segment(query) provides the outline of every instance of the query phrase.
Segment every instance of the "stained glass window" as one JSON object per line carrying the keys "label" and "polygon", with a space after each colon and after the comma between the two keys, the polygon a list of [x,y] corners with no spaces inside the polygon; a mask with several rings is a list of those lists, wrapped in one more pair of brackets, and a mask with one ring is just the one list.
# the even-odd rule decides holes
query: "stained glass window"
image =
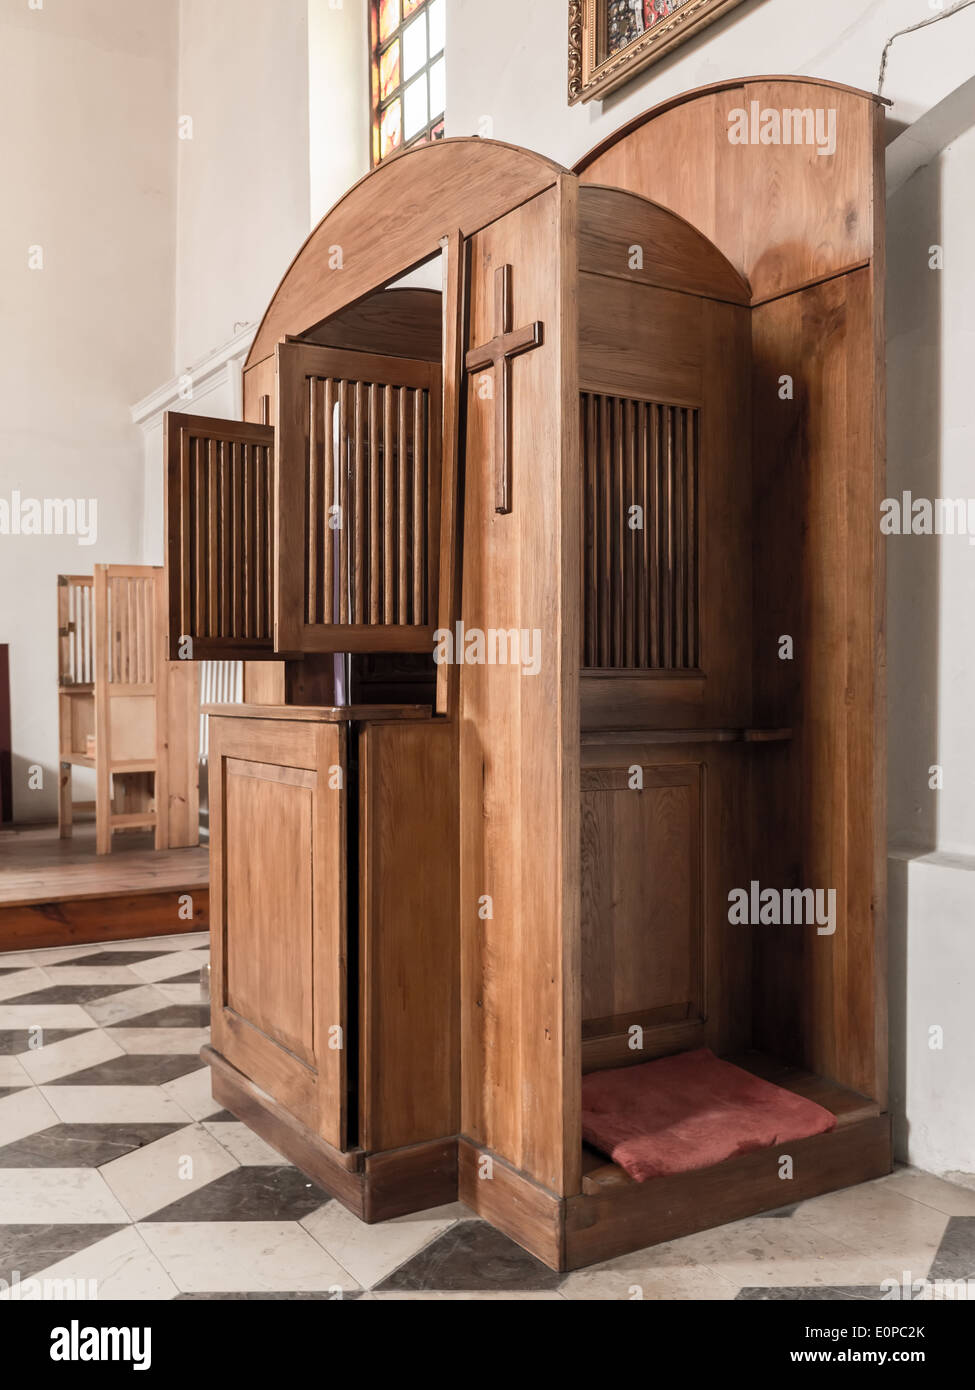
{"label": "stained glass window", "polygon": [[382,159],[400,149],[444,137],[445,85],[444,49],[445,37],[445,0],[371,0],[372,164],[377,165]]}

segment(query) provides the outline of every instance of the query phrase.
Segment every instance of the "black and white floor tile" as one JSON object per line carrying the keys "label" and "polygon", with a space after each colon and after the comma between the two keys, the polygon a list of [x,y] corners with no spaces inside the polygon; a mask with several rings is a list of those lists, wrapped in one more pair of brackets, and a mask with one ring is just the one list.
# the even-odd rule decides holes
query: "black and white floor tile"
{"label": "black and white floor tile", "polygon": [[935,1298],[941,1281],[975,1280],[975,1188],[904,1168],[886,1178],[662,1245],[567,1275],[554,1273],[458,1203],[370,1227],[360,1222],[215,1102],[198,1051],[207,1038],[208,1012],[199,983],[208,936],[198,935],[0,955],[0,1281],[0,1297],[10,1297],[12,1280],[92,1280],[101,1299],[241,1298],[518,1299],[842,1300],[883,1298],[885,1280],[928,1280]]}

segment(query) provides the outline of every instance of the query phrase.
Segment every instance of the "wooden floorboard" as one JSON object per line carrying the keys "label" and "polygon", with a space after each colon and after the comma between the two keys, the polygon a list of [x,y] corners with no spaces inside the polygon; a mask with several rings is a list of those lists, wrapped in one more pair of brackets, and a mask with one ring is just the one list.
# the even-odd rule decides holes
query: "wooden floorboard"
{"label": "wooden floorboard", "polygon": [[200,931],[209,925],[209,857],[207,847],[154,851],[151,834],[135,833],[114,836],[112,854],[95,856],[94,824],[86,822],[76,825],[72,839],[59,840],[56,826],[10,827],[0,830],[0,953],[14,950]]}
{"label": "wooden floorboard", "polygon": [[71,839],[59,840],[56,827],[12,827],[0,831],[0,907],[31,904],[52,899],[63,900],[119,894],[158,893],[166,890],[207,886],[209,879],[209,857],[207,847],[154,851],[151,834],[116,835],[111,854],[99,856],[94,853],[94,826],[87,823],[77,826]]}

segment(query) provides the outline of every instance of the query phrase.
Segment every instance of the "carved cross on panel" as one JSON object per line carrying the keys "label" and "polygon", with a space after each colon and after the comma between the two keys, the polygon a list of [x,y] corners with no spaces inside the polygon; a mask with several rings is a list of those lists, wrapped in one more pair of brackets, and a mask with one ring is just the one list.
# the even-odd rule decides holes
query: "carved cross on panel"
{"label": "carved cross on panel", "polygon": [[495,336],[487,342],[468,351],[465,360],[466,369],[471,372],[494,368],[496,478],[495,512],[507,514],[511,511],[511,459],[512,437],[511,392],[511,361],[515,357],[542,344],[542,323],[538,321],[516,330],[512,329],[511,264],[504,264],[495,271]]}

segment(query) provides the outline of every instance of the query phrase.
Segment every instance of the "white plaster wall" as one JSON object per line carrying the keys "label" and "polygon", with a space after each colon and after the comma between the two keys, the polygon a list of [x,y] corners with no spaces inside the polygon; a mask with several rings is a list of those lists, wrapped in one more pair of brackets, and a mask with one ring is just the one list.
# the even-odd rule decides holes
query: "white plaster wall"
{"label": "white plaster wall", "polygon": [[[564,0],[447,0],[447,135],[492,134],[496,139],[523,144],[568,165],[629,118],[671,96],[711,82],[754,74],[809,74],[876,91],[882,49],[894,32],[934,13],[924,0],[819,0],[815,5],[793,0],[750,0],[635,78],[607,99],[567,107],[567,7]],[[895,99],[892,118],[907,124],[970,76],[975,48],[975,6],[920,31],[896,41],[891,50],[884,94]],[[486,116],[492,129],[479,128]]]}
{"label": "white plaster wall", "polygon": [[333,0],[308,0],[308,63],[310,226],[316,225],[335,202],[369,170],[369,102],[368,0],[344,0],[338,7]]}
{"label": "white plaster wall", "polygon": [[[26,0],[2,0],[0,7],[0,126],[4,133],[4,195],[0,231],[0,301],[3,307],[0,373],[0,498],[15,490],[38,498],[93,497],[98,501],[97,544],[82,547],[70,536],[0,536],[0,640],[11,644],[15,819],[34,822],[57,814],[57,573],[91,571],[94,562],[139,562],[142,497],[141,440],[128,406],[167,373],[172,358],[175,227],[177,0],[76,0],[29,9]],[[28,270],[28,246],[43,246],[44,269]],[[28,766],[43,768],[43,789],[27,790]]]}
{"label": "white plaster wall", "polygon": [[[941,160],[941,235],[932,239],[945,245],[944,271],[926,273],[941,277],[940,398],[941,482],[939,495],[948,498],[975,498],[975,391],[972,384],[975,371],[975,132],[973,128],[947,149]],[[938,847],[949,853],[975,854],[975,536],[945,537],[935,542],[940,554],[940,654],[938,692],[938,748],[934,761],[944,766],[944,785],[938,796]]]}
{"label": "white plaster wall", "polygon": [[[889,865],[891,1088],[898,1154],[932,1171],[975,1171],[975,1014],[970,1007],[975,961],[975,550],[966,536],[909,536],[889,537],[889,791],[892,850]],[[888,496],[898,497],[907,489],[916,497],[975,497],[972,462],[975,445],[975,397],[970,384],[975,352],[975,129],[971,129],[919,171],[890,199],[888,207]],[[943,247],[944,269],[930,269],[931,247]],[[942,768],[942,788],[929,786],[930,768]]]}
{"label": "white plaster wall", "polygon": [[163,418],[166,411],[195,414],[221,419],[241,419],[243,396],[242,369],[253,335],[253,329],[243,331],[211,357],[199,363],[193,373],[173,378],[132,407],[132,420],[141,427],[143,438],[144,497],[141,546],[144,564],[164,564],[166,478],[164,474],[164,443]]}
{"label": "white plaster wall", "polygon": [[972,983],[975,978],[975,858],[969,855],[958,857],[935,852],[919,858],[892,852],[888,867],[891,972],[889,1007],[891,1044],[891,1109],[894,1116],[896,1153],[924,1170],[947,1174],[975,1172],[975,1086],[972,1067],[975,1054],[975,1020],[972,1009]]}
{"label": "white plaster wall", "polygon": [[153,385],[185,371],[231,338],[242,326],[258,321],[286,268],[309,229],[308,0],[180,0],[178,114],[192,118],[192,139],[180,140],[176,296],[176,356]]}
{"label": "white plaster wall", "polygon": [[[975,100],[971,128],[915,174],[888,201],[888,496],[899,499],[906,490],[915,498],[975,498],[975,395],[971,384],[975,342]],[[975,537],[907,535],[887,538],[889,584],[890,840],[900,848],[935,849],[951,855],[975,855],[975,546]],[[933,246],[943,248],[944,267],[940,271],[929,266]],[[943,786],[929,787],[929,768],[941,767]]]}

